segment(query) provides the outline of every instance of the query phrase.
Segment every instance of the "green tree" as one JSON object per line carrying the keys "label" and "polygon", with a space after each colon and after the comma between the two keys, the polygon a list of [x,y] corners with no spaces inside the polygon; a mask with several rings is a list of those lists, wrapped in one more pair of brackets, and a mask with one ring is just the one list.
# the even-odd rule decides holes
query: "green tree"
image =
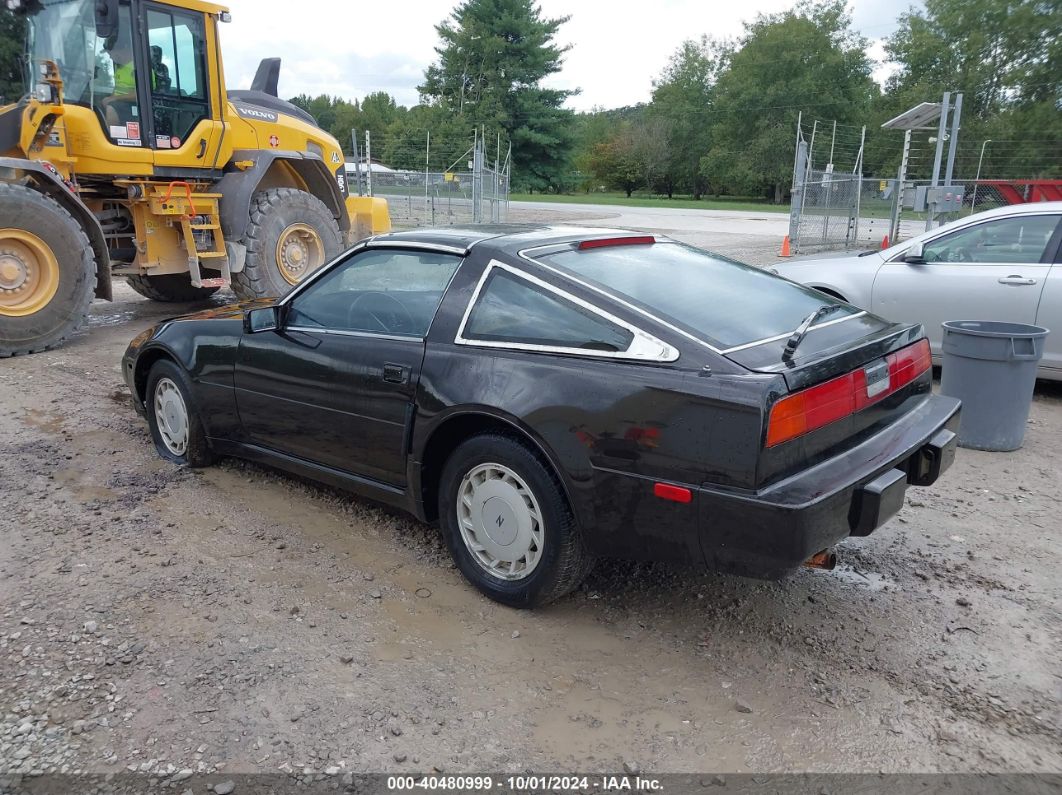
{"label": "green tree", "polygon": [[609,139],[593,145],[587,161],[590,172],[598,182],[602,183],[607,187],[624,191],[627,197],[631,196],[634,190],[645,184],[645,175],[644,162],[640,159],[638,134],[633,123],[625,120]]}
{"label": "green tree", "polygon": [[988,173],[1000,177],[1054,176],[1062,173],[1062,37],[1062,3],[1057,0],[926,0],[924,10],[912,10],[900,16],[899,27],[887,44],[888,57],[900,66],[889,80],[880,115],[886,119],[921,101],[938,101],[945,90],[963,92],[962,131],[958,143],[957,174],[973,178],[982,142],[990,137],[994,143]]}
{"label": "green tree", "polygon": [[669,159],[661,182],[669,199],[675,190],[691,193],[696,200],[700,198],[706,186],[704,177],[700,171],[700,159],[710,148],[710,130],[708,122],[713,107],[713,90],[721,66],[725,61],[727,52],[724,44],[703,36],[698,40],[686,40],[673,55],[660,76],[654,83],[650,115],[663,121],[668,131],[669,145]]}
{"label": "green tree", "polygon": [[877,89],[871,78],[871,65],[865,54],[866,42],[854,33],[843,0],[826,0],[818,3],[802,2],[793,9],[776,15],[759,15],[747,28],[716,82],[711,110],[711,148],[701,160],[701,173],[710,180],[740,193],[761,193],[781,204],[792,177],[793,143],[798,110],[812,111],[820,118],[862,123]]}
{"label": "green tree", "polygon": [[3,6],[0,10],[0,95],[3,99],[3,103],[10,103],[18,100],[25,91],[24,65],[25,59],[23,54],[26,31],[24,19],[14,14]]}
{"label": "green tree", "polygon": [[499,131],[513,143],[513,182],[525,189],[555,188],[566,179],[572,145],[571,124],[573,113],[561,106],[573,92],[543,88],[540,81],[560,70],[563,54],[568,49],[553,42],[558,30],[569,17],[544,18],[535,0],[465,0],[436,29],[441,41],[436,50],[439,59],[426,70],[423,84],[418,87],[425,102],[458,116],[469,130],[483,126],[489,140]]}
{"label": "green tree", "polygon": [[574,121],[572,164],[575,169],[575,182],[580,189],[588,193],[600,184],[599,178],[595,176],[593,154],[595,146],[608,141],[614,130],[614,123],[609,112],[599,107],[595,107],[590,112],[577,114]]}
{"label": "green tree", "polygon": [[398,105],[393,97],[381,90],[370,94],[363,98],[360,104],[360,127],[375,132],[381,132],[387,130],[404,114],[405,108]]}
{"label": "green tree", "polygon": [[629,132],[631,153],[640,170],[643,184],[651,190],[660,182],[667,182],[669,164],[671,156],[671,130],[666,120],[648,115],[644,115],[632,124]]}

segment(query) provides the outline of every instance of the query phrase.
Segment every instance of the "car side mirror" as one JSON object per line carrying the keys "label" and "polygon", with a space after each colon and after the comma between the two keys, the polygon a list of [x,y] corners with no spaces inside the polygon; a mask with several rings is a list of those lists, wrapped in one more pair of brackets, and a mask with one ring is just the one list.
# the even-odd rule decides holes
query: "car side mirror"
{"label": "car side mirror", "polygon": [[244,332],[252,334],[267,331],[277,331],[280,327],[280,313],[277,305],[249,309],[244,313],[243,322]]}
{"label": "car side mirror", "polygon": [[924,245],[920,242],[912,244],[903,257],[904,262],[911,264],[925,264],[924,253]]}

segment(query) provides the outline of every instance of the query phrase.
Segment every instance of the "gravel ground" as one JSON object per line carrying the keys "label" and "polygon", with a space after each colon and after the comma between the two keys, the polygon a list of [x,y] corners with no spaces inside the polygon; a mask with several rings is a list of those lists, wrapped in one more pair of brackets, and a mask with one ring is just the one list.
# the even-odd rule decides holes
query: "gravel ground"
{"label": "gravel ground", "polygon": [[356,499],[235,460],[196,472],[160,461],[122,383],[117,362],[130,337],[175,308],[147,302],[122,285],[113,304],[96,303],[89,330],[58,351],[0,362],[0,773],[31,777],[48,772],[146,773],[166,785],[204,774],[224,787],[227,775],[269,771],[291,781],[340,781],[352,771],[462,772],[639,770],[696,773],[827,771],[1062,772],[1062,592],[1059,512],[1062,492],[1062,387],[1041,384],[1032,409],[1025,448],[1010,455],[960,450],[955,465],[933,489],[913,489],[901,514],[869,538],[845,542],[835,572],[804,571],[781,583],[764,583],[677,567],[602,562],[577,594],[540,612],[516,612],[489,602],[463,583],[433,529]]}

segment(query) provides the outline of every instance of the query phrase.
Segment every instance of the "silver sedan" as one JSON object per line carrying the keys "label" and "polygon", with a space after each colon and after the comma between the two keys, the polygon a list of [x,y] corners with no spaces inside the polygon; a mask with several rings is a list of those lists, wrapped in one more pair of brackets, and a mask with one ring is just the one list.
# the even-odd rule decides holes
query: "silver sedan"
{"label": "silver sedan", "polygon": [[1038,377],[1062,381],[1062,202],[1043,202],[1010,206],[976,214],[945,225],[884,250],[796,259],[773,266],[774,272],[892,320],[923,323],[936,360],[938,364],[944,320],[994,320],[1034,324],[1055,331],[1047,337]]}

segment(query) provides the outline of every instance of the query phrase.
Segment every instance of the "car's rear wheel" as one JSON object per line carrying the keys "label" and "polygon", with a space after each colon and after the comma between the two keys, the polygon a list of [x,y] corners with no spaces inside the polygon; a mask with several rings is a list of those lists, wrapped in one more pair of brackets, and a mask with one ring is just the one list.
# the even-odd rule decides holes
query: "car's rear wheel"
{"label": "car's rear wheel", "polygon": [[557,477],[550,467],[525,445],[509,437],[492,433],[466,439],[452,454],[444,467],[439,492],[440,524],[457,565],[466,578],[490,598],[513,607],[526,608],[542,605],[566,595],[580,584],[592,565],[592,559],[585,549],[581,534]]}
{"label": "car's rear wheel", "polygon": [[213,461],[213,456],[202,424],[187,385],[187,378],[181,368],[169,360],[160,360],[153,365],[148,376],[146,388],[146,407],[150,431],[158,453],[165,459],[194,467],[209,466]]}

